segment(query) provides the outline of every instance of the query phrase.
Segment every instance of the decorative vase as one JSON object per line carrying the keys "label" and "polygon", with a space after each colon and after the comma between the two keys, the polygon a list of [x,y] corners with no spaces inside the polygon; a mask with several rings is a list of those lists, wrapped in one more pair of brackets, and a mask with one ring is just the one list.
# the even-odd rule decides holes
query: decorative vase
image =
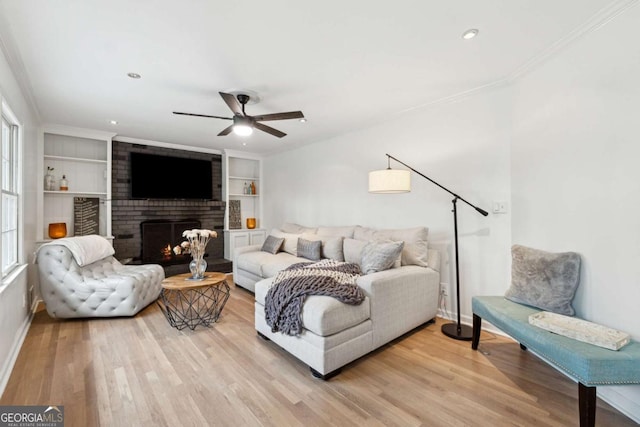
{"label": "decorative vase", "polygon": [[203,280],[207,267],[207,261],[202,258],[193,258],[189,265],[189,268],[192,275],[191,280]]}
{"label": "decorative vase", "polygon": [[256,227],[256,218],[247,218],[246,222],[248,230],[249,229],[255,229]]}
{"label": "decorative vase", "polygon": [[48,173],[44,176],[44,190],[46,191],[50,191],[54,190],[54,177],[52,174]]}

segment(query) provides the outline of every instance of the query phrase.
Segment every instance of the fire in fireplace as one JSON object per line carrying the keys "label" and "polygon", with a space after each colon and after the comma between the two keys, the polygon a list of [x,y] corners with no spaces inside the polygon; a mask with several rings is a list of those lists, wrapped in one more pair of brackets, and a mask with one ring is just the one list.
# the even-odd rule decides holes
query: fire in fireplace
{"label": "fire in fireplace", "polygon": [[141,236],[142,242],[141,257],[142,263],[155,263],[166,265],[189,263],[191,259],[190,254],[186,254],[179,251],[174,251],[175,246],[180,246],[185,239],[181,234],[186,230],[200,228],[201,224],[198,220],[180,220],[176,221],[164,220],[148,220],[141,223]]}

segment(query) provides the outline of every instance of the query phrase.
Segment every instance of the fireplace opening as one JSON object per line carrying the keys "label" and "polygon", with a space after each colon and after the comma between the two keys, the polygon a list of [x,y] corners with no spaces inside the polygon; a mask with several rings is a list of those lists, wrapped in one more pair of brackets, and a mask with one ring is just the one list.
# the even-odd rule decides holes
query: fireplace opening
{"label": "fireplace opening", "polygon": [[[140,223],[142,244],[141,249],[141,259],[143,263],[154,263],[163,265],[188,264],[191,260],[191,255],[183,253],[179,248],[182,243],[187,240],[182,235],[185,230],[196,229],[202,228],[199,220],[179,220],[175,221],[167,220],[147,220]],[[205,253],[205,258],[209,255]]]}

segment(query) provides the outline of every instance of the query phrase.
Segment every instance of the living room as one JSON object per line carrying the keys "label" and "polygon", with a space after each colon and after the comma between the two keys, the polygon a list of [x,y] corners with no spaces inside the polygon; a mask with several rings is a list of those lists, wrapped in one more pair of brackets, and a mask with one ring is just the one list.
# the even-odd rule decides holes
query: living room
{"label": "living room", "polygon": [[[274,112],[300,108],[310,122],[286,124],[287,136],[281,140],[264,134],[269,153],[261,153],[264,182],[262,228],[271,229],[289,221],[311,226],[356,224],[380,228],[429,227],[429,243],[443,252],[442,287],[448,292],[442,317],[455,318],[455,273],[453,263],[453,226],[450,195],[414,174],[411,192],[392,196],[367,193],[367,172],[386,168],[388,152],[490,213],[486,218],[464,204],[458,207],[461,313],[464,324],[471,324],[471,296],[504,294],[510,283],[511,245],[520,244],[553,252],[576,251],[583,257],[580,282],[573,304],[579,317],[627,332],[636,340],[640,338],[640,327],[633,314],[640,296],[638,281],[640,172],[635,164],[640,155],[637,113],[640,91],[635,78],[640,72],[640,54],[634,31],[640,16],[638,1],[595,2],[541,6],[540,25],[556,16],[573,17],[571,24],[562,27],[531,55],[489,82],[479,77],[464,86],[445,81],[435,83],[445,87],[434,97],[422,96],[431,89],[428,81],[419,88],[406,87],[402,79],[417,71],[396,69],[395,89],[405,95],[415,89],[419,101],[401,109],[383,96],[394,92],[387,85],[378,102],[380,115],[359,121],[346,132],[325,135],[318,140],[286,142],[309,125],[325,126],[300,96],[291,98],[295,103],[268,105]],[[21,123],[24,159],[23,222],[20,258],[25,266],[10,282],[4,277],[0,293],[1,330],[0,335],[0,373],[6,385],[34,313],[23,301],[38,278],[31,256],[37,247],[36,222],[38,174],[28,173],[38,168],[39,128],[51,120],[36,109],[39,86],[26,87],[16,50],[10,49],[9,1],[1,2],[3,55],[0,64],[0,97]],[[640,422],[640,386],[598,387],[598,396],[635,422]],[[270,363],[277,353],[259,354],[260,343],[236,331],[219,332],[213,331],[224,345],[233,346],[234,339],[247,343],[262,363],[291,364],[293,359]],[[349,108],[366,110],[374,108],[353,96],[348,83],[361,79],[374,88],[363,68],[344,70],[346,84],[339,88]],[[127,134],[95,122],[80,126],[144,140],[145,119],[141,117]],[[204,118],[209,133],[200,137],[203,149],[226,124]],[[466,16],[454,30],[458,42],[479,42],[490,30],[481,27],[476,40],[461,40],[464,24],[478,22]],[[226,311],[229,323],[253,307],[246,300],[237,300],[237,313]],[[259,153],[263,140],[247,139],[247,145],[225,147]],[[384,368],[384,361],[373,360],[364,373]],[[217,97],[205,105],[223,104],[215,92],[229,87],[206,88]],[[159,137],[145,139],[177,143],[181,129],[176,129],[171,142]],[[506,204],[506,213],[493,213],[495,201]],[[471,358],[467,344],[451,351]],[[393,68],[391,55],[382,58],[380,66]],[[368,386],[383,390],[388,377]],[[80,112],[76,105],[68,104],[68,117]],[[347,373],[345,383],[357,379],[355,369]],[[504,21],[499,4],[493,4],[493,12]],[[309,386],[300,379],[292,379],[301,390]],[[117,333],[104,326],[106,336],[117,338]],[[308,372],[297,369],[286,374],[304,376]],[[526,426],[528,417],[509,421]],[[346,396],[356,394],[355,390],[340,388]],[[197,91],[194,87],[185,82],[184,91]],[[266,81],[252,83],[256,88],[271,83]],[[384,358],[388,348],[374,355]],[[201,103],[204,115],[212,110]],[[28,75],[47,71],[29,69]],[[266,382],[270,376],[254,373]],[[56,404],[42,401],[23,404]],[[293,71],[309,71],[305,65]],[[565,412],[575,411],[569,402]],[[239,424],[252,424],[248,417]],[[458,69],[449,65],[451,75]],[[56,124],[78,126],[73,122]],[[204,342],[199,351],[207,352]],[[143,84],[147,73],[141,71]],[[190,121],[188,126],[202,126]]]}

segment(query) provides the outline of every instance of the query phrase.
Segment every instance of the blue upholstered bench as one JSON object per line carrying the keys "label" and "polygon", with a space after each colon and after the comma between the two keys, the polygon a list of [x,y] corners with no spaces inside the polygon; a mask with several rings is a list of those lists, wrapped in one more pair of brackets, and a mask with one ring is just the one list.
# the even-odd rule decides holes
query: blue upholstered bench
{"label": "blue upholstered bench", "polygon": [[607,349],[559,335],[529,324],[528,319],[530,315],[540,312],[541,310],[509,301],[501,296],[480,296],[472,298],[473,326],[472,349],[477,350],[480,336],[482,319],[486,320],[519,342],[523,350],[531,349],[567,375],[579,383],[579,410],[581,427],[591,427],[595,425],[596,396],[596,385],[640,384],[640,342],[633,341],[617,351]]}

